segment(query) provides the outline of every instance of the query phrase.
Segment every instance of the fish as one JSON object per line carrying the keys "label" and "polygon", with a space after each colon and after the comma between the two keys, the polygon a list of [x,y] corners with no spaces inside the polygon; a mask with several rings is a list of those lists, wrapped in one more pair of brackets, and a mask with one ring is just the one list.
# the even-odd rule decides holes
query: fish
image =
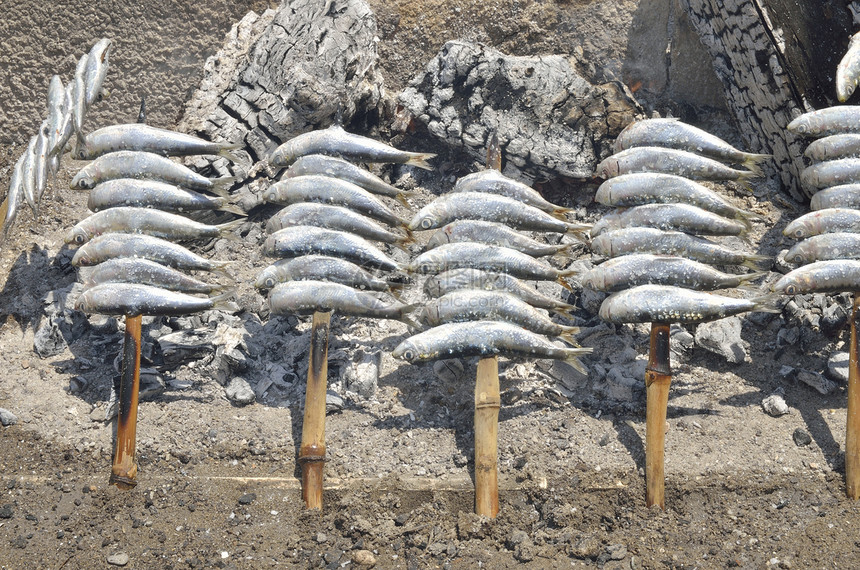
{"label": "fish", "polygon": [[675,230],[693,234],[744,236],[750,229],[750,221],[742,219],[728,219],[698,207],[686,204],[645,204],[605,215],[592,228],[590,234],[595,237],[606,231],[631,227],[651,227],[663,230]]}
{"label": "fish", "polygon": [[475,242],[508,247],[534,257],[539,257],[558,254],[567,254],[575,244],[562,244],[554,245],[540,242],[518,232],[503,224],[479,220],[459,220],[450,223],[436,231],[427,243],[426,249],[432,249],[448,243]]}
{"label": "fish", "polygon": [[843,133],[824,137],[813,141],[805,148],[804,155],[813,162],[820,162],[831,160],[846,158],[855,158],[860,157],[860,133]]}
{"label": "fish", "polygon": [[448,293],[425,304],[418,317],[421,322],[431,327],[453,322],[498,320],[516,324],[538,334],[560,337],[570,344],[578,344],[573,336],[581,331],[579,327],[565,326],[554,322],[545,314],[511,294],[503,291],[488,291],[472,289],[466,289]]}
{"label": "fish", "polygon": [[317,311],[324,312],[331,311],[345,315],[358,317],[397,320],[417,329],[418,325],[407,315],[416,307],[398,302],[386,303],[372,294],[354,289],[346,285],[325,281],[301,280],[276,284],[269,293],[268,299],[272,314],[278,315],[291,314],[310,314]]}
{"label": "fish", "polygon": [[155,180],[124,178],[103,181],[98,184],[89,192],[88,207],[91,211],[96,212],[109,208],[120,206],[146,207],[175,212],[209,210],[219,210],[243,216],[247,216],[245,212],[229,202],[226,191],[218,190],[223,193],[218,197],[212,197],[190,190]]}
{"label": "fish", "polygon": [[789,263],[802,265],[818,261],[846,259],[860,259],[860,233],[836,232],[811,236],[797,243],[786,253],[785,258]]}
{"label": "fish", "polygon": [[34,199],[37,205],[39,204],[47,186],[49,168],[48,163],[49,135],[49,123],[47,119],[42,123],[40,130],[36,136],[36,143],[34,149],[35,168],[33,181],[34,185]]}
{"label": "fish", "polygon": [[801,185],[808,190],[815,191],[823,188],[852,183],[860,183],[860,158],[844,158],[812,164],[801,171],[800,178]]}
{"label": "fish", "polygon": [[860,260],[845,259],[816,261],[793,270],[783,276],[770,287],[773,292],[784,295],[794,295],[812,293],[834,294],[844,292],[853,292],[860,291]]}
{"label": "fish", "polygon": [[336,257],[348,260],[359,265],[391,271],[402,269],[400,264],[393,260],[363,238],[347,232],[309,226],[293,226],[276,231],[265,240],[263,247],[264,254],[272,257],[289,258],[312,254]]}
{"label": "fish", "polygon": [[515,250],[509,248],[476,243],[453,243],[443,245],[423,253],[414,259],[407,268],[408,272],[426,274],[439,273],[446,270],[471,267],[471,268],[502,272],[524,279],[555,281],[567,289],[572,289],[564,278],[576,274],[576,270],[558,270],[547,264]]}
{"label": "fish", "polygon": [[401,219],[378,198],[366,190],[350,182],[321,175],[307,175],[298,177],[284,179],[270,186],[263,194],[263,201],[286,205],[302,202],[313,202],[341,206],[381,221],[392,226],[406,226],[406,221]]}
{"label": "fish", "polygon": [[549,359],[556,359],[566,361],[583,373],[588,373],[580,361],[580,357],[592,353],[591,348],[557,346],[546,338],[514,324],[498,321],[471,321],[467,322],[444,324],[412,336],[401,342],[391,354],[396,358],[401,359],[411,364],[441,359],[477,356],[483,357],[496,356]]}
{"label": "fish", "polygon": [[796,135],[806,136],[815,138],[845,133],[860,132],[860,106],[839,105],[804,113],[792,120],[786,127],[788,131]]}
{"label": "fish", "polygon": [[572,312],[576,307],[559,299],[542,294],[533,287],[510,275],[503,273],[486,271],[472,268],[461,268],[446,271],[432,276],[425,280],[423,290],[430,297],[440,297],[448,293],[465,289],[477,289],[489,291],[503,291],[514,295],[520,299],[533,306],[550,310],[572,320]]}
{"label": "fish", "polygon": [[34,135],[30,140],[27,148],[24,153],[25,159],[22,167],[21,178],[23,186],[23,195],[27,203],[33,212],[35,218],[38,218],[38,206],[36,192],[36,173],[38,166],[38,158],[36,155],[36,147],[38,140],[38,135]]}
{"label": "fish", "polygon": [[60,157],[66,152],[68,144],[71,138],[75,133],[74,111],[75,103],[75,86],[74,82],[70,82],[65,87],[63,107],[62,113],[58,127],[59,134],[57,139],[52,142],[52,148],[49,154],[49,163],[54,179],[54,186],[56,183],[56,174],[59,169],[60,161]]}
{"label": "fish", "polygon": [[269,158],[269,163],[276,167],[287,167],[300,157],[312,154],[321,154],[343,158],[347,160],[374,163],[391,163],[404,164],[428,170],[433,170],[427,161],[435,157],[434,153],[423,153],[402,151],[374,139],[346,132],[340,125],[333,125],[326,129],[312,131],[301,134],[280,145]]}
{"label": "fish", "polygon": [[718,319],[751,311],[757,311],[777,313],[782,312],[775,307],[776,296],[770,295],[749,299],[734,298],[684,288],[662,285],[641,285],[611,295],[604,300],[599,310],[599,316],[605,321],[618,324],[625,323],[694,323]]}
{"label": "fish", "polygon": [[217,272],[222,272],[233,262],[212,260],[199,256],[182,246],[160,238],[142,234],[106,233],[95,237],[78,248],[73,257],[71,262],[74,267],[90,267],[116,258],[131,257],[149,260],[178,269]]}
{"label": "fish", "polygon": [[68,115],[66,105],[66,89],[58,75],[53,75],[50,81],[48,92],[48,155],[53,156],[62,152],[59,142],[63,134],[65,120]]}
{"label": "fish", "polygon": [[739,208],[712,190],[699,183],[684,177],[672,174],[641,172],[621,175],[607,180],[600,185],[595,196],[595,201],[606,206],[627,207],[653,203],[683,203],[695,206],[727,218],[753,220],[761,220],[760,216],[752,212]]}
{"label": "fish", "polygon": [[81,221],[70,230],[65,239],[66,244],[82,245],[94,237],[109,232],[132,233],[140,233],[171,240],[181,240],[222,237],[229,239],[239,239],[230,232],[246,221],[244,218],[218,225],[207,225],[179,215],[149,208],[120,206],[100,211]]}
{"label": "fish", "polygon": [[86,277],[84,284],[89,287],[104,283],[133,283],[152,286],[173,291],[179,291],[185,293],[195,293],[210,294],[224,289],[222,285],[206,283],[185,274],[175,269],[151,260],[133,257],[122,257],[108,260],[95,266]]}
{"label": "fish", "polygon": [[102,99],[104,94],[103,85],[109,66],[109,53],[113,41],[107,38],[102,38],[92,47],[88,55],[86,70],[85,91],[87,109],[95,102]]}
{"label": "fish", "polygon": [[834,186],[816,192],[812,197],[810,201],[810,209],[814,211],[830,208],[860,208],[860,183],[853,183]]}
{"label": "fish", "polygon": [[108,153],[124,150],[149,152],[163,156],[218,155],[235,161],[237,158],[232,151],[241,148],[241,144],[208,141],[192,135],[151,126],[139,123],[130,123],[107,126],[87,134],[82,142],[75,150],[75,158],[79,160],[91,160]]}
{"label": "fish", "polygon": [[401,247],[405,244],[413,241],[411,237],[389,231],[375,222],[358,213],[354,212],[343,207],[316,203],[299,202],[286,207],[275,214],[267,222],[266,229],[269,234],[287,227],[305,225],[349,232],[364,238],[385,243],[395,244]]}
{"label": "fish", "polygon": [[489,193],[509,197],[552,214],[563,214],[572,210],[551,203],[542,197],[540,193],[529,186],[506,176],[493,169],[489,169],[467,175],[457,180],[451,192],[470,192]]}
{"label": "fish", "polygon": [[229,300],[236,292],[230,291],[214,297],[198,297],[176,291],[172,291],[148,285],[127,283],[104,283],[89,288],[83,291],[75,303],[75,309],[88,313],[134,316],[140,315],[159,316],[180,316],[212,309],[219,310],[234,311],[238,308]]}
{"label": "fish", "polygon": [[848,100],[855,90],[860,80],[860,32],[853,35],[849,41],[848,48],[837,66],[835,81],[838,101],[842,103]]}
{"label": "fish", "polygon": [[709,290],[734,288],[767,275],[767,272],[757,272],[737,275],[721,272],[708,265],[682,257],[647,254],[632,254],[608,260],[583,274],[580,280],[581,285],[595,291],[614,292],[644,284],[667,285],[700,290]]}
{"label": "fish", "polygon": [[763,161],[773,157],[769,154],[758,154],[741,151],[720,138],[701,129],[674,118],[653,118],[633,122],[623,129],[616,139],[613,150],[618,153],[629,148],[647,146],[664,147],[698,153],[725,162],[742,164],[749,169],[755,169]]}
{"label": "fish", "polygon": [[591,251],[601,256],[612,258],[638,253],[648,253],[681,256],[712,265],[739,265],[757,269],[771,260],[768,256],[746,253],[734,248],[729,248],[700,237],[677,231],[665,231],[654,228],[640,227],[631,227],[602,233],[590,242]]}
{"label": "fish", "polygon": [[476,192],[448,193],[437,198],[423,208],[413,217],[408,226],[410,230],[424,230],[435,229],[457,220],[464,219],[491,221],[505,224],[516,229],[562,233],[581,232],[588,230],[591,226],[584,224],[571,223],[557,218],[543,211],[508,197]]}
{"label": "fish", "polygon": [[256,278],[255,285],[257,289],[270,289],[279,283],[302,280],[327,281],[349,286],[357,289],[381,292],[388,292],[397,291],[403,284],[390,282],[376,277],[357,265],[349,261],[329,256],[315,255],[305,255],[298,257],[280,260],[262,270]]}
{"label": "fish", "polygon": [[825,233],[846,232],[860,232],[860,211],[848,208],[827,208],[804,214],[791,222],[783,229],[783,235],[797,239],[802,239]]}
{"label": "fish", "polygon": [[24,193],[23,180],[23,165],[26,158],[26,154],[22,154],[16,162],[11,174],[9,188],[1,208],[0,209],[3,219],[2,231],[4,240],[8,238],[9,233],[16,217]]}
{"label": "fish", "polygon": [[750,164],[750,170],[740,170],[732,168],[716,160],[686,151],[660,147],[644,146],[630,148],[610,156],[597,165],[595,175],[605,179],[624,174],[639,172],[654,172],[679,175],[696,180],[724,181],[731,180],[743,180],[763,176],[762,170],[757,166]]}
{"label": "fish", "polygon": [[81,145],[84,139],[83,128],[83,124],[88,109],[86,91],[87,71],[89,55],[85,53],[78,61],[74,77],[73,104],[73,129],[77,136],[77,143]]}
{"label": "fish", "polygon": [[119,178],[142,178],[153,179],[198,191],[221,192],[231,187],[236,179],[232,177],[225,177],[214,179],[209,179],[178,163],[157,154],[139,151],[118,151],[103,155],[81,168],[70,184],[71,189],[87,190],[104,181]]}
{"label": "fish", "polygon": [[386,182],[374,174],[344,159],[320,154],[312,154],[299,157],[284,173],[283,177],[296,177],[308,175],[322,175],[350,182],[374,194],[381,195],[397,199],[404,207],[409,208],[410,206],[406,199],[416,196],[415,192],[402,190]]}

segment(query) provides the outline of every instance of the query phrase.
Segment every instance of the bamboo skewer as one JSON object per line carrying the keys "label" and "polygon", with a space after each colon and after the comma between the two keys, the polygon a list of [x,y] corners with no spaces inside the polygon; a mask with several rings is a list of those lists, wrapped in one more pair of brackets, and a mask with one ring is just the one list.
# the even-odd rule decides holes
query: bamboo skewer
{"label": "bamboo skewer", "polygon": [[122,362],[122,370],[118,400],[119,404],[112,470],[109,482],[124,490],[132,489],[137,483],[135,479],[137,470],[135,459],[136,430],[140,373],[141,349],[141,333],[142,315],[126,315]]}
{"label": "bamboo skewer", "polygon": [[498,372],[498,356],[480,359],[477,368],[475,394],[475,512],[479,515],[495,518],[499,511],[498,482],[498,418],[500,406],[500,392]]}
{"label": "bamboo skewer", "polygon": [[665,430],[669,390],[671,378],[669,347],[669,323],[652,323],[650,339],[650,348],[649,361],[645,376],[646,394],[647,398],[646,407],[646,507],[657,505],[665,510],[664,487],[664,468]]}
{"label": "bamboo skewer", "polygon": [[327,380],[327,354],[331,312],[315,312],[313,316],[310,344],[310,351],[301,443],[298,460],[301,466],[302,488],[302,497],[307,509],[322,509],[323,471],[325,459],[325,423]]}
{"label": "bamboo skewer", "polygon": [[848,383],[845,461],[846,487],[847,496],[855,500],[860,498],[860,362],[858,362],[858,342],[856,321],[860,304],[860,292],[855,292],[850,321],[849,374]]}

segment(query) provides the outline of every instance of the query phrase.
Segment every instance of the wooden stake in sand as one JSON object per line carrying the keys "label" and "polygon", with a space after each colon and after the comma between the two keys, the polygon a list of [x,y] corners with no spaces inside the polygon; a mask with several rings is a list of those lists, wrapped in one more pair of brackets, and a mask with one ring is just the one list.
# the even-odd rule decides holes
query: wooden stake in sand
{"label": "wooden stake in sand", "polygon": [[846,486],[847,497],[855,500],[860,498],[860,362],[858,362],[858,344],[856,320],[860,306],[860,293],[855,291],[850,323],[849,370],[845,460]]}
{"label": "wooden stake in sand", "polygon": [[310,351],[301,444],[298,459],[301,466],[302,486],[302,496],[307,509],[322,509],[323,473],[325,458],[325,423],[327,380],[327,354],[331,312],[315,312],[313,316],[310,344]]}
{"label": "wooden stake in sand", "polygon": [[138,404],[141,352],[141,333],[142,315],[126,315],[122,362],[122,369],[119,393],[119,404],[112,470],[109,482],[124,490],[132,489],[137,483],[135,479],[137,468],[135,461],[136,429]]}
{"label": "wooden stake in sand", "polygon": [[500,390],[498,372],[498,356],[480,359],[477,368],[475,395],[475,487],[476,491],[475,504],[475,514],[495,518],[499,511],[498,482],[498,418],[500,406]]}
{"label": "wooden stake in sand", "polygon": [[658,505],[661,509],[665,509],[664,488],[664,465],[665,429],[671,373],[669,348],[670,326],[665,323],[652,323],[650,338],[650,348],[649,361],[645,376],[646,394],[647,399],[646,406],[646,506]]}

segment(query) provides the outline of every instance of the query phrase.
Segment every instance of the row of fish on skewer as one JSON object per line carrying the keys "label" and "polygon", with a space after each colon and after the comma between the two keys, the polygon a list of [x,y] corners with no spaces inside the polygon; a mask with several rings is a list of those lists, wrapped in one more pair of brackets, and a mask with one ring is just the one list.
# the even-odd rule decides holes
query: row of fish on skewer
{"label": "row of fish on skewer", "polygon": [[615,143],[616,153],[597,165],[597,175],[608,179],[597,189],[596,202],[619,209],[599,220],[591,230],[593,252],[609,259],[583,275],[581,282],[587,288],[612,294],[602,302],[600,317],[614,323],[637,322],[690,323],[720,318],[752,310],[775,311],[770,296],[745,299],[713,294],[708,291],[740,287],[767,274],[762,271],[738,274],[726,273],[713,266],[744,266],[758,270],[769,258],[743,252],[700,236],[744,236],[758,216],[735,205],[701,182],[742,181],[762,174],[758,164],[769,156],[746,153],[705,131],[669,117],[634,122],[621,132]]}
{"label": "row of fish on skewer", "polygon": [[10,179],[9,189],[0,209],[3,239],[7,239],[22,204],[26,203],[32,209],[34,217],[38,218],[41,199],[48,185],[49,176],[56,180],[62,156],[82,139],[84,119],[92,105],[108,94],[103,86],[109,64],[109,55],[112,44],[110,39],[105,38],[98,41],[91,49],[79,59],[73,80],[64,86],[59,75],[54,75],[49,82],[47,101],[48,116],[42,122],[37,133],[30,140],[25,150],[16,161]]}

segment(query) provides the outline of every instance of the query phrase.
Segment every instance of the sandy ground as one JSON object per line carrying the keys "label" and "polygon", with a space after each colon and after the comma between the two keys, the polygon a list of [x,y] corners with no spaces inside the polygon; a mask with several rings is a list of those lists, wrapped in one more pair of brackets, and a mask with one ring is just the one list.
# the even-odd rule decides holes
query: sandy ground
{"label": "sandy ground", "polygon": [[[23,211],[16,231],[0,252],[0,371],[0,407],[13,411],[19,422],[0,431],[0,568],[97,568],[123,563],[138,568],[343,567],[374,563],[379,568],[555,568],[577,566],[612,568],[848,568],[857,560],[856,505],[843,497],[844,384],[824,396],[784,371],[785,366],[822,373],[832,352],[846,349],[847,328],[813,329],[789,314],[744,318],[742,335],[750,356],[737,365],[698,347],[674,355],[666,445],[666,512],[644,508],[644,389],[606,381],[606,371],[619,367],[639,380],[647,347],[647,327],[604,327],[591,310],[576,311],[577,325],[593,328],[579,340],[596,351],[585,364],[604,373],[582,378],[546,364],[503,361],[499,440],[501,513],[493,522],[473,515],[473,361],[453,375],[395,361],[389,354],[407,330],[399,323],[340,318],[333,325],[330,386],[344,398],[343,407],[328,414],[325,506],[322,513],[302,511],[295,458],[300,438],[309,323],[293,318],[270,318],[249,281],[267,263],[259,253],[267,211],[254,213],[239,231],[243,241],[218,240],[208,246],[206,255],[236,261],[231,269],[239,284],[240,314],[215,313],[187,321],[146,320],[145,331],[152,347],[170,328],[245,328],[248,380],[256,388],[271,380],[252,406],[238,407],[228,401],[212,354],[206,353],[161,370],[167,387],[141,403],[138,430],[139,485],[126,493],[108,485],[113,423],[105,420],[122,324],[100,318],[71,324],[81,333],[58,355],[42,359],[33,352],[34,333],[44,322],[45,295],[66,289],[76,278],[63,238],[70,225],[86,216],[86,195],[63,189],[81,163],[66,162],[55,193],[37,224]],[[419,55],[389,46],[406,44],[419,33],[440,41],[456,35],[494,41],[512,52],[526,52],[527,39],[547,31],[548,15],[535,3],[499,3],[488,9],[519,10],[536,35],[502,41],[491,24],[474,24],[487,13],[463,4],[474,23],[464,27],[461,19],[417,15],[401,4],[379,9],[386,80],[394,87],[419,70],[438,46],[428,40]],[[748,192],[738,187],[724,190],[730,199],[762,215],[748,240],[760,254],[775,255],[790,244],[780,233],[786,222],[804,211],[764,181]],[[377,392],[367,399],[346,392],[343,373],[376,349],[382,352]],[[549,196],[594,220],[606,211],[590,202],[595,185],[558,183],[546,187]],[[444,189],[445,182],[431,175],[387,168],[379,172],[394,181],[415,180],[419,186],[416,209]],[[791,413],[775,418],[763,413],[761,400],[781,387]],[[578,29],[585,34],[611,7],[599,1]],[[548,7],[558,23],[565,9],[588,8],[587,3],[558,3]],[[400,142],[404,148],[427,149],[420,132]],[[629,28],[638,13],[632,3],[617,25]],[[722,120],[711,106],[700,124],[711,128]],[[810,435],[811,443],[800,446],[793,439],[798,428]],[[8,144],[2,151],[4,168],[18,155]],[[838,301],[827,300],[801,314],[814,315]],[[729,124],[718,131],[736,142],[737,134]],[[217,48],[219,34],[212,31],[210,52]],[[625,49],[615,50],[620,71]],[[421,298],[417,286],[406,297]]]}

